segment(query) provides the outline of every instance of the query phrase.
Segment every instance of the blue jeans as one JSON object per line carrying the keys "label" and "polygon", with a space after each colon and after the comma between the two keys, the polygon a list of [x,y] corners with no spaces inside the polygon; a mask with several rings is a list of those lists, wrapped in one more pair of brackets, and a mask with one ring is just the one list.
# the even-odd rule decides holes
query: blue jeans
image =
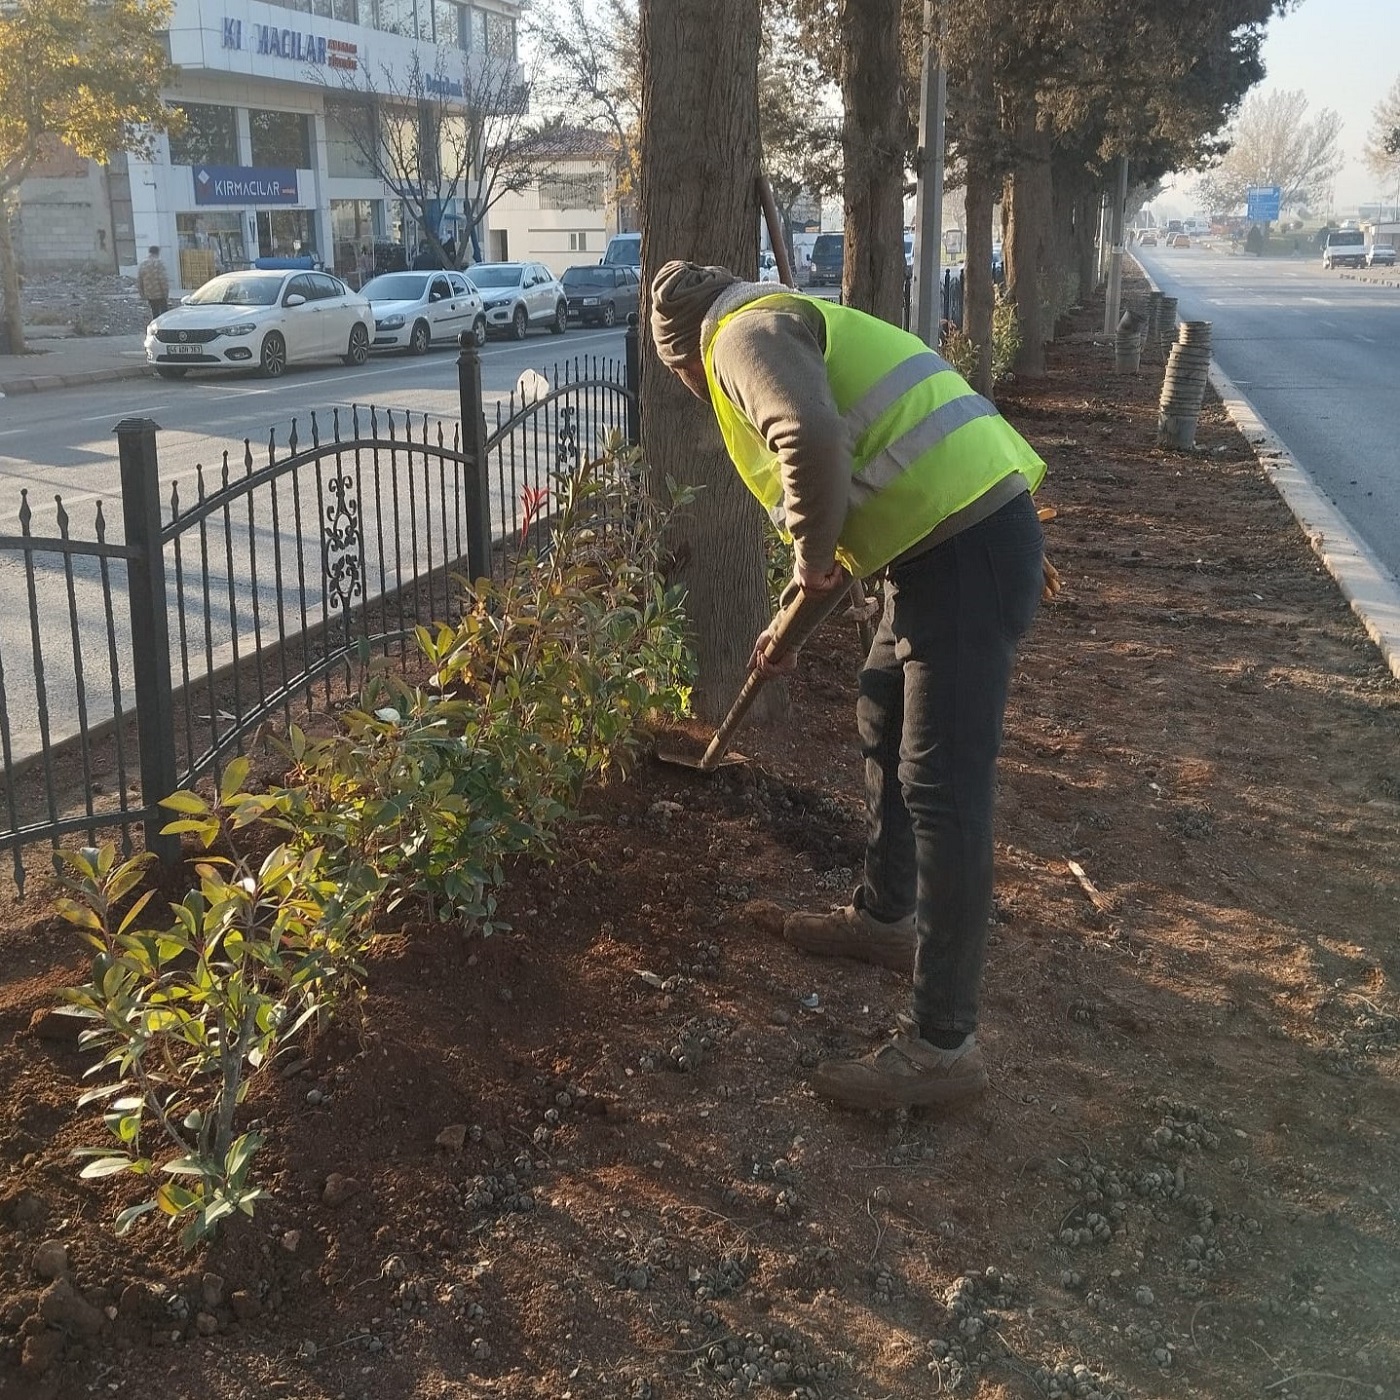
{"label": "blue jeans", "polygon": [[912,1010],[926,1037],[947,1043],[975,1031],[993,889],[993,815],[996,763],[1016,645],[1034,618],[1042,588],[1042,532],[1030,494],[1022,494],[988,517],[887,573],[884,613],[860,679],[857,719],[866,770],[869,827],[864,879],[855,901],[877,919],[894,920],[914,912],[918,940]]}

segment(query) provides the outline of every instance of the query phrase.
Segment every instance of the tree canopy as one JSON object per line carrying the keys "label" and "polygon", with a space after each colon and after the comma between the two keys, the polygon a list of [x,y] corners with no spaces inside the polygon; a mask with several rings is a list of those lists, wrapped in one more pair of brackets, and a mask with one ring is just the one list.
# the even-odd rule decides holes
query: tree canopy
{"label": "tree canopy", "polygon": [[161,100],[161,89],[170,72],[161,35],[170,17],[170,0],[7,0],[0,8],[0,273],[5,289],[5,311],[12,347],[23,347],[18,278],[9,229],[9,208],[47,141],[59,141],[80,156],[105,161],[114,151],[149,152],[156,133],[177,119]]}
{"label": "tree canopy", "polygon": [[1400,187],[1400,77],[1396,78],[1386,95],[1374,109],[1372,125],[1363,149],[1363,160],[1372,174],[1390,188]]}
{"label": "tree canopy", "polygon": [[1343,164],[1339,141],[1341,122],[1334,110],[1322,109],[1314,119],[1307,118],[1308,102],[1302,90],[1281,90],[1249,97],[1229,133],[1230,147],[1219,163],[1201,182],[1201,198],[1211,212],[1227,213],[1245,204],[1250,187],[1278,186],[1283,206],[1317,201]]}

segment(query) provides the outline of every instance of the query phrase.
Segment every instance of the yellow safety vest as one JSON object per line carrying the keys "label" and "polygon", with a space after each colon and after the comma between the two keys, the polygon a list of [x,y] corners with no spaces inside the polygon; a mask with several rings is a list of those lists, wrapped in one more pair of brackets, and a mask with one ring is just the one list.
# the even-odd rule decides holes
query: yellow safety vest
{"label": "yellow safety vest", "polygon": [[732,318],[757,308],[779,309],[798,301],[818,309],[826,324],[825,362],[830,388],[853,443],[853,469],[846,518],[837,547],[838,560],[857,578],[878,571],[1013,472],[1023,474],[1034,492],[1045,478],[1045,463],[986,398],[974,392],[950,365],[915,336],[878,319],[826,300],[779,293],[746,303],[721,319],[702,356],[710,397],[728,451],[744,483],[783,529],[783,491],[778,459],[756,429],[719,386],[713,370],[713,345]]}

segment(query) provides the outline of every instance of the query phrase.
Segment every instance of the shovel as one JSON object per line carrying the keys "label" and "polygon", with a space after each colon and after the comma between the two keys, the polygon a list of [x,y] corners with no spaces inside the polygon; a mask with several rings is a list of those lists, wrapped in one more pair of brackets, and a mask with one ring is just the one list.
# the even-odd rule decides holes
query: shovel
{"label": "shovel", "polygon": [[[777,662],[801,648],[817,628],[849,595],[848,585],[839,584],[828,592],[809,594],[801,591],[779,612],[770,629],[771,637],[764,654],[769,661]],[[767,678],[756,666],[748,675],[739,693],[701,758],[697,760],[675,751],[657,749],[656,756],[661,762],[709,773],[721,765],[735,734]],[[731,757],[728,762],[743,762],[739,757]]]}

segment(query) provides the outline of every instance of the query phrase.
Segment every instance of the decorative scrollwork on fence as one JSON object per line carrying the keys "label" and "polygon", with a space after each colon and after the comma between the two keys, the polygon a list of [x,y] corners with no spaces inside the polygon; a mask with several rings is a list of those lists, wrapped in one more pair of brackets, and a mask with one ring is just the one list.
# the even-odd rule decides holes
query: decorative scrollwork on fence
{"label": "decorative scrollwork on fence", "polygon": [[578,436],[578,411],[575,405],[563,405],[559,410],[556,437],[556,447],[555,464],[557,472],[566,473],[577,466],[579,459]]}
{"label": "decorative scrollwork on fence", "polygon": [[328,479],[327,486],[333,501],[325,507],[325,523],[323,529],[323,549],[326,581],[331,609],[349,610],[350,602],[363,594],[363,573],[361,555],[362,540],[359,502],[352,493],[353,481],[349,475],[334,474]]}

